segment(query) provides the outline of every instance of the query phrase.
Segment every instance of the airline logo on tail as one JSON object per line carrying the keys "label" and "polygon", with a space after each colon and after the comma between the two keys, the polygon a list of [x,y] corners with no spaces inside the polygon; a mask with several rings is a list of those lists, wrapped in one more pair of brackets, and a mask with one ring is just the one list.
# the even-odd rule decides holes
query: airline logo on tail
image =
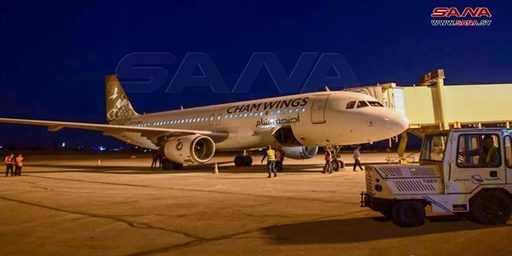
{"label": "airline logo on tail", "polygon": [[111,120],[125,119],[131,117],[131,113],[133,109],[131,104],[126,97],[122,97],[122,95],[118,93],[118,88],[115,88],[113,94],[109,98],[113,103],[113,108],[108,111],[107,116],[108,119]]}
{"label": "airline logo on tail", "polygon": [[118,79],[113,76],[109,76],[106,80],[106,86],[107,93],[106,97],[107,103],[107,112],[106,116],[108,121],[121,120],[128,119],[138,114],[134,110],[128,98],[122,89]]}

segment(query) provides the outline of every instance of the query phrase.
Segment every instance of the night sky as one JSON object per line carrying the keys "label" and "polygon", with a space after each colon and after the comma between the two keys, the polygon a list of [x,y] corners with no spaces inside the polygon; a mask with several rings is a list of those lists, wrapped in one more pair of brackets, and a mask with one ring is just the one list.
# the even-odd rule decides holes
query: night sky
{"label": "night sky", "polygon": [[[446,84],[512,82],[512,11],[509,1],[432,1],[354,1],[352,5],[341,1],[255,1],[249,2],[191,1],[140,1],[133,3],[126,1],[62,1],[37,1],[3,1],[0,10],[1,37],[0,80],[2,95],[0,102],[0,116],[41,119],[95,122],[105,122],[103,75],[115,72],[118,63],[128,54],[135,52],[170,52],[176,57],[175,63],[160,65],[169,73],[166,85],[170,82],[187,52],[202,52],[211,57],[228,87],[232,88],[253,52],[270,52],[276,55],[289,73],[302,52],[338,53],[344,56],[350,74],[343,83],[329,86],[338,88],[392,81],[405,85],[415,84],[423,73],[438,68],[444,68],[447,75]],[[167,85],[144,93],[126,88],[134,106],[138,112],[153,112],[177,108],[181,105],[187,107],[281,95],[267,74],[262,71],[249,93],[215,93],[205,87],[189,88],[177,93],[166,92]],[[45,128],[33,128],[0,125],[0,145],[53,145],[61,141],[91,145],[100,143],[113,144],[112,140],[91,132],[75,131],[48,133]],[[438,6],[455,6],[460,8],[482,6],[488,7],[493,14],[491,27],[433,27],[430,22],[432,9]]]}

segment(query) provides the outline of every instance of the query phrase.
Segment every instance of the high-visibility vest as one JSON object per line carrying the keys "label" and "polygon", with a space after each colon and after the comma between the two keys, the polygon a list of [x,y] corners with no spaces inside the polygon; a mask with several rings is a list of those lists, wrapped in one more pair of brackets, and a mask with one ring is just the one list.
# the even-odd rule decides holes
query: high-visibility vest
{"label": "high-visibility vest", "polygon": [[494,146],[492,146],[488,151],[486,155],[485,162],[486,163],[493,163],[491,162],[495,160],[496,159],[493,159],[496,155],[498,148]]}
{"label": "high-visibility vest", "polygon": [[275,161],[276,159],[275,154],[275,150],[271,149],[268,149],[266,152],[268,161]]}
{"label": "high-visibility vest", "polygon": [[13,158],[9,156],[7,156],[4,158],[4,162],[6,165],[13,164]]}

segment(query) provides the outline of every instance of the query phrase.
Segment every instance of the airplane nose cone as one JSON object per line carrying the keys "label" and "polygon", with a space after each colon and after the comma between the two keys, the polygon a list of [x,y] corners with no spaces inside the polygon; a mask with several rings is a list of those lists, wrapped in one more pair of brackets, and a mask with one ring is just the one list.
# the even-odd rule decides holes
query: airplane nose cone
{"label": "airplane nose cone", "polygon": [[409,128],[409,122],[405,115],[401,113],[393,112],[395,111],[390,111],[384,118],[385,127],[390,131],[388,132],[394,136],[400,134]]}

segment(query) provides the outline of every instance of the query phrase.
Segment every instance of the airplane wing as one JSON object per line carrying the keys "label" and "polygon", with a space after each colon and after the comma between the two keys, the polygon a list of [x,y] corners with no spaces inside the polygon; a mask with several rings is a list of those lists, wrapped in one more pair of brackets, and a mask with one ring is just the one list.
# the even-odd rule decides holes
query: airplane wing
{"label": "airplane wing", "polygon": [[[164,136],[178,136],[196,134],[213,137],[225,137],[229,134],[222,132],[200,130],[177,129],[167,128],[143,127],[128,125],[101,124],[93,123],[70,122],[56,121],[23,119],[5,118],[0,118],[0,123],[9,124],[22,125],[43,126],[48,127],[48,131],[58,131],[64,128],[68,128],[98,131],[114,137],[123,138],[131,137],[135,141],[129,141],[130,143],[141,146],[155,149],[157,148],[156,143],[157,139]],[[144,143],[141,142],[137,143],[137,137],[143,138],[147,141]]]}

